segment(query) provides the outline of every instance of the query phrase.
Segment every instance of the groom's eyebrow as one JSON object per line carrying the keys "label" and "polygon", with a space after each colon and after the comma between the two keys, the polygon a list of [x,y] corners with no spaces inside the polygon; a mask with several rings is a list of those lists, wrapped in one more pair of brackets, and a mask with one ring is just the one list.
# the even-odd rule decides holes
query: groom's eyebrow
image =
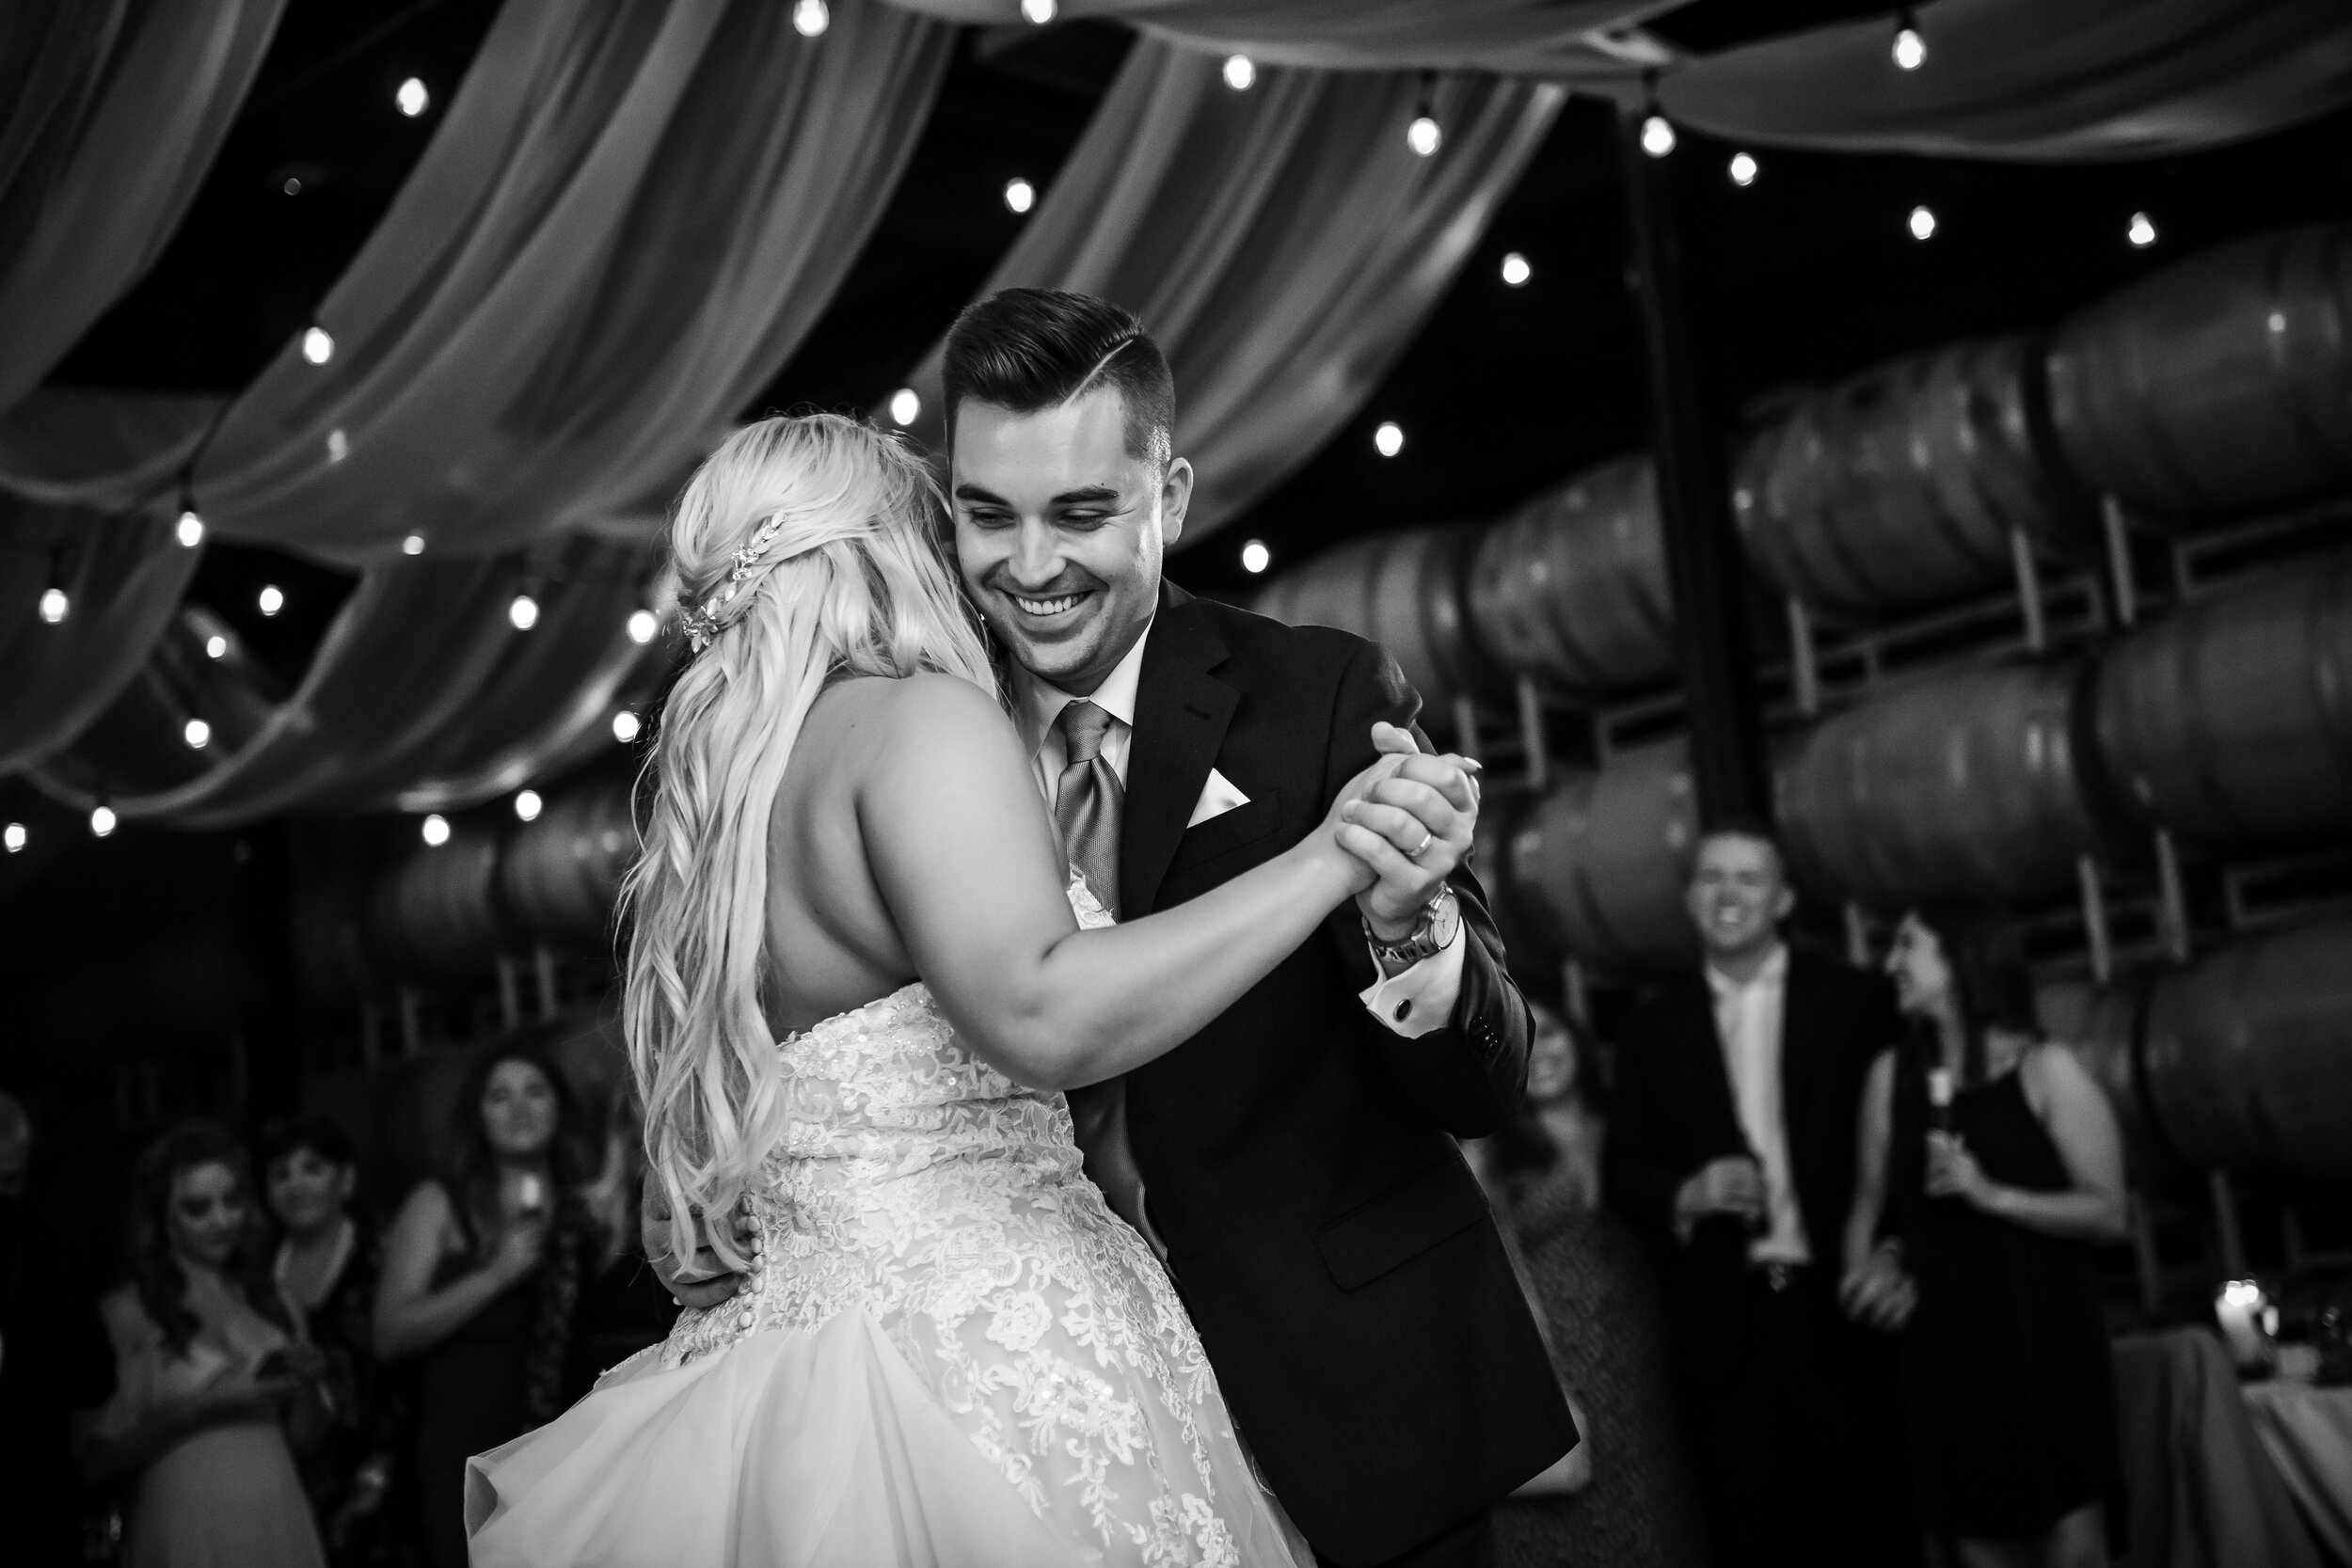
{"label": "groom's eyebrow", "polygon": [[[1118,502],[1121,493],[1114,486],[1096,484],[1060,493],[1051,498],[1048,504],[1055,507]],[[1012,509],[1012,503],[981,486],[968,483],[957,484],[953,493],[957,499],[977,504],[992,505]]]}

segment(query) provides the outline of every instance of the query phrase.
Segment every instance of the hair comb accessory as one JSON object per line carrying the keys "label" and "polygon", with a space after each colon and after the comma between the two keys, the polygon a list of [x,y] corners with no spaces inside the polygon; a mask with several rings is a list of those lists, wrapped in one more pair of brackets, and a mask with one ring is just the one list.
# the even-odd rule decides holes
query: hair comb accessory
{"label": "hair comb accessory", "polygon": [[697,605],[688,605],[680,611],[679,624],[688,638],[691,653],[698,654],[724,628],[718,617],[784,527],[787,517],[782,510],[771,515],[745,546],[734,552],[731,568],[723,587]]}

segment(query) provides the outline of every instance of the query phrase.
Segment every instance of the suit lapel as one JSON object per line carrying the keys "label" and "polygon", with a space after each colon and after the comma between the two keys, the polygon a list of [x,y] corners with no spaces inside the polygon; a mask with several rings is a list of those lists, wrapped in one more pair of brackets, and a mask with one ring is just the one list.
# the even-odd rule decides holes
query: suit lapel
{"label": "suit lapel", "polygon": [[1160,610],[1150,633],[1138,686],[1128,768],[1120,837],[1120,893],[1122,917],[1132,918],[1149,912],[1218,752],[1241,694],[1208,673],[1226,657],[1227,644],[1182,590],[1164,583]]}
{"label": "suit lapel", "polygon": [[1695,985],[1684,990],[1691,1018],[1682,1034],[1689,1042],[1692,1053],[1685,1065],[1686,1080],[1695,1097],[1695,1103],[1708,1132],[1708,1143],[1727,1152],[1749,1148],[1738,1116],[1724,1048],[1718,1027],[1711,988],[1703,970]]}
{"label": "suit lapel", "polygon": [[1800,1141],[1808,1139],[1820,1041],[1814,1026],[1815,997],[1806,964],[1792,950],[1785,980],[1780,1057],[1783,1118],[1790,1147],[1792,1166]]}

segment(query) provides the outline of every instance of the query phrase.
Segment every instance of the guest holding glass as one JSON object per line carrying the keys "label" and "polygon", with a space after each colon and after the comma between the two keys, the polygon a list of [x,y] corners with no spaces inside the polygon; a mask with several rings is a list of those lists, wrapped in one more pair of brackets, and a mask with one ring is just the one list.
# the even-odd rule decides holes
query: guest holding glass
{"label": "guest holding glass", "polygon": [[374,1354],[373,1320],[381,1266],[379,1238],[353,1205],[358,1176],[350,1142],[331,1119],[315,1117],[274,1124],[263,1132],[260,1148],[264,1192],[281,1230],[272,1273],[280,1294],[301,1312],[325,1362],[328,1421],[321,1440],[300,1457],[300,1469],[334,1562],[364,1565],[396,1559],[395,1517],[385,1507],[395,1475],[404,1427],[396,1380],[386,1375]]}
{"label": "guest holding glass", "polygon": [[135,1477],[119,1562],[127,1568],[320,1568],[324,1556],[286,1431],[289,1421],[315,1432],[320,1409],[311,1390],[322,1361],[300,1338],[297,1317],[277,1294],[244,1150],[223,1129],[192,1122],[167,1132],[141,1155],[135,1169],[129,1281],[103,1296],[100,1309],[116,1354],[116,1394],[83,1428],[80,1457],[92,1479]]}
{"label": "guest holding glass", "polygon": [[2124,1234],[2125,1202],[2120,1134],[2102,1091],[2070,1052],[2041,1037],[2029,977],[2013,927],[1994,908],[1955,905],[1915,910],[1899,927],[1886,967],[1915,1029],[1913,1043],[1881,1054],[1869,1069],[1860,1117],[1855,1199],[1845,1237],[1841,1304],[1859,1323],[1900,1336],[1905,1416],[1916,1514],[1938,1563],[1959,1568],[2101,1568],[2108,1561],[2102,1510],[2117,1490],[2117,1435],[2109,1354],[2090,1245]]}
{"label": "guest holding glass", "polygon": [[374,1318],[375,1347],[384,1360],[417,1358],[414,1457],[426,1546],[435,1568],[460,1568],[468,1561],[462,1506],[466,1461],[558,1415],[583,1270],[595,1242],[580,1202],[580,1117],[561,1073],[531,1046],[496,1045],[477,1057],[460,1083],[442,1173],[412,1190],[388,1233]]}

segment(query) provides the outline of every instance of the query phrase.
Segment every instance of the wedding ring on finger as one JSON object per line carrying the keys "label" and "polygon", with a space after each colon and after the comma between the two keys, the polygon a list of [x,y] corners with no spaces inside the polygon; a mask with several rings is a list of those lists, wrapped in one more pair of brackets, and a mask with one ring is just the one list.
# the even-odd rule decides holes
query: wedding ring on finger
{"label": "wedding ring on finger", "polygon": [[1417,860],[1427,851],[1435,840],[1435,832],[1425,830],[1424,838],[1421,845],[1406,853],[1408,858]]}

